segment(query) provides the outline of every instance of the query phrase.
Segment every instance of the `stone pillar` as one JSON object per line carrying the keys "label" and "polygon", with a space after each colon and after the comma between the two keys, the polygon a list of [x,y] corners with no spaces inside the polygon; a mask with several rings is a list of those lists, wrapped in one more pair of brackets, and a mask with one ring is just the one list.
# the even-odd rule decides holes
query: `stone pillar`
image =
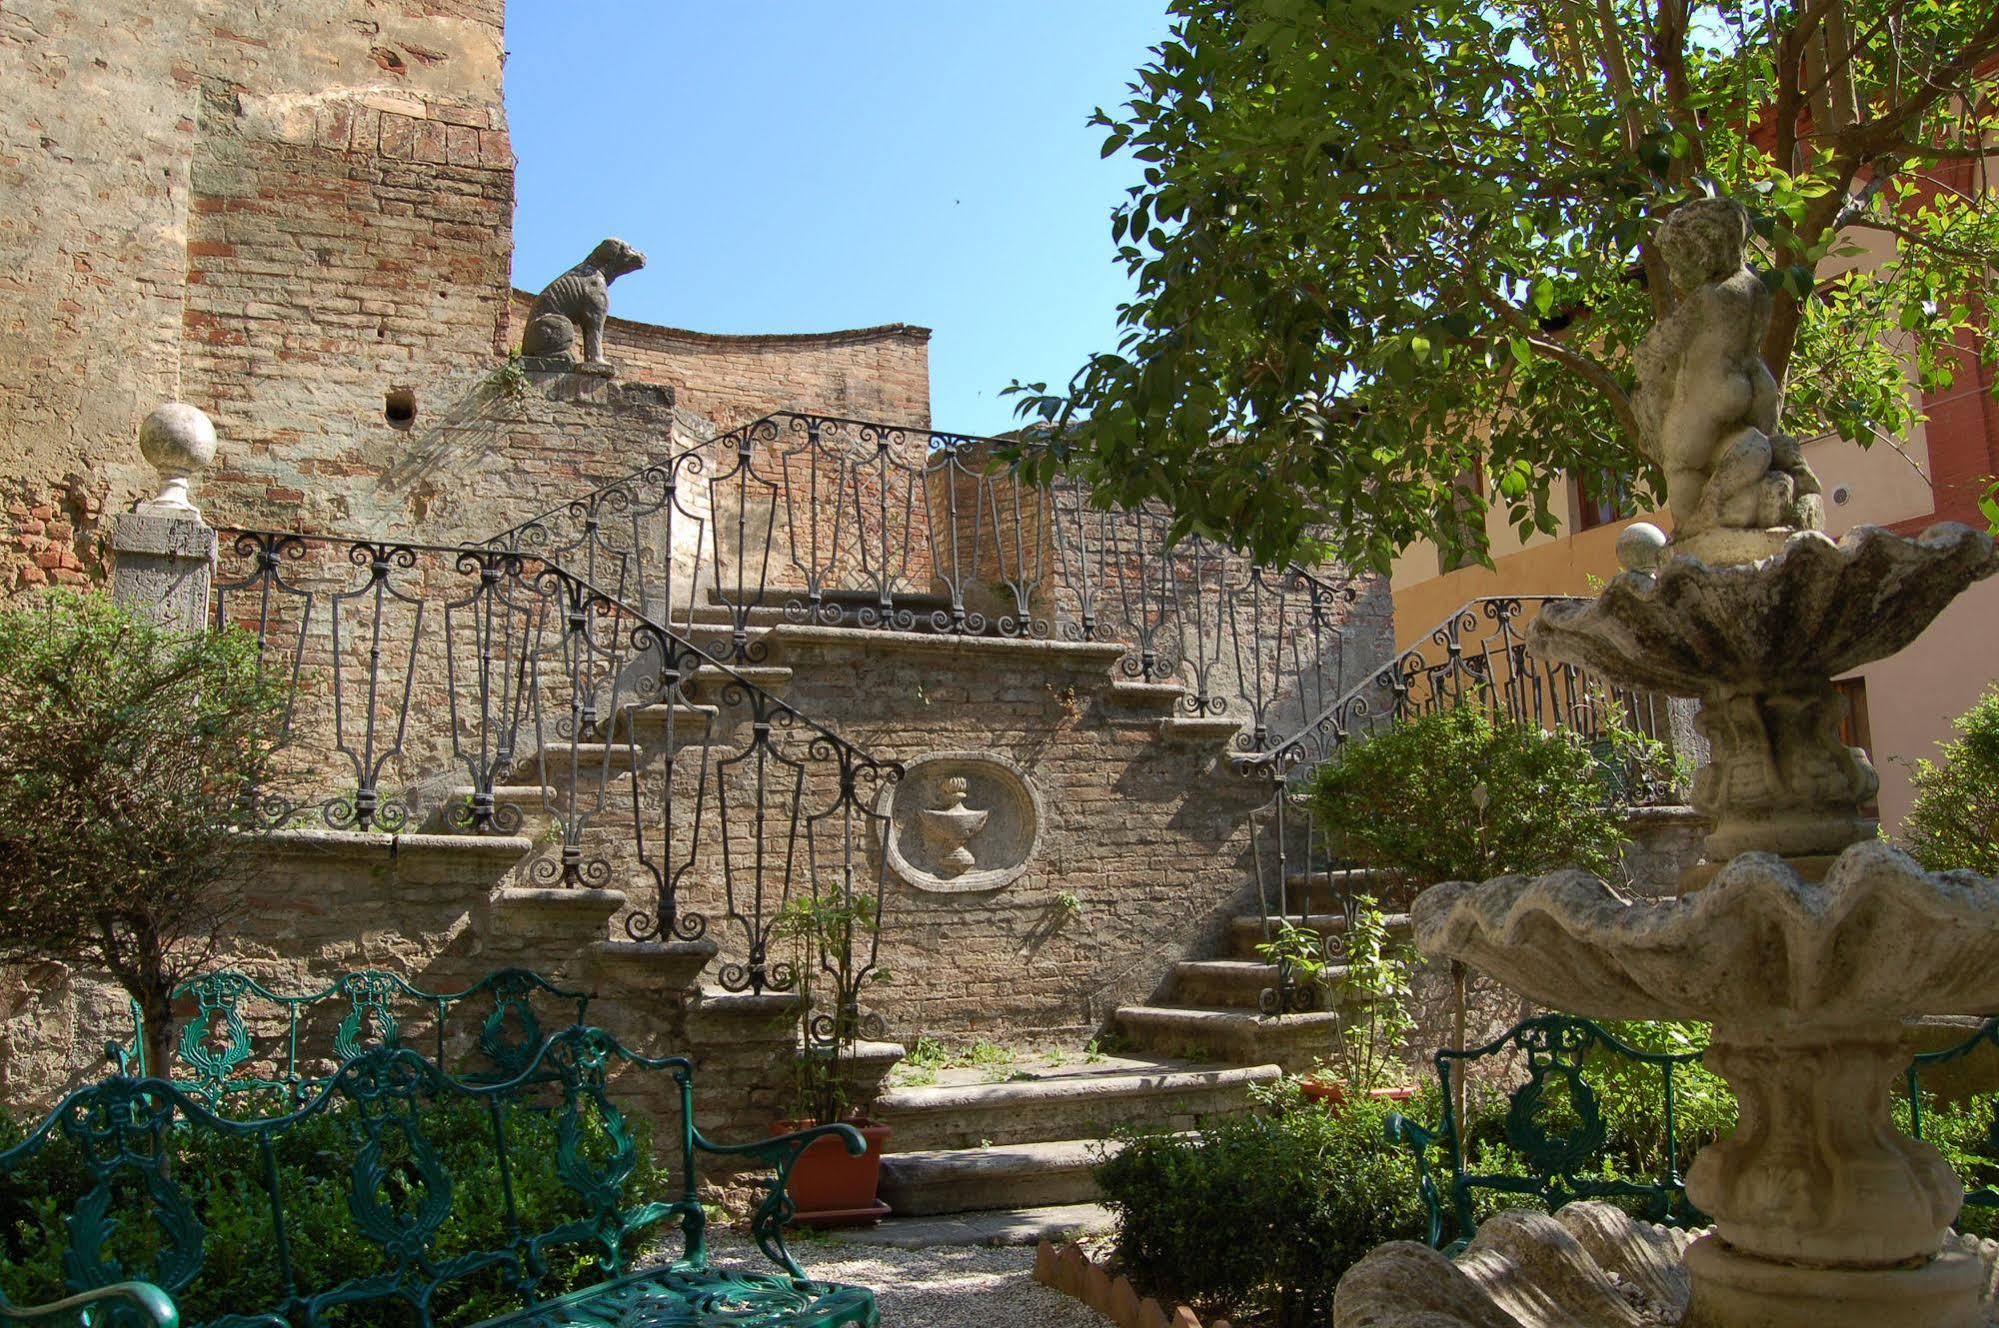
{"label": "stone pillar", "polygon": [[114,518],[112,530],[114,600],[122,606],[169,627],[195,630],[206,623],[218,537],[188,498],[189,481],[215,457],[216,439],[212,424],[200,410],[185,403],[173,402],[160,406],[140,425],[139,450],[161,475],[162,486],[157,496]]}

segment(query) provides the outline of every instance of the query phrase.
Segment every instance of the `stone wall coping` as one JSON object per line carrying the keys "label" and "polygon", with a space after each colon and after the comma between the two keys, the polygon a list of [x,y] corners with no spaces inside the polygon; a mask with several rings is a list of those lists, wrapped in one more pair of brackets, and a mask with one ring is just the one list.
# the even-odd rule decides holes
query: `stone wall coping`
{"label": "stone wall coping", "polygon": [[457,858],[484,861],[513,861],[526,856],[535,846],[528,836],[479,836],[421,833],[399,834],[308,828],[290,828],[268,831],[258,837],[261,848],[297,856],[351,860],[380,856],[389,860],[418,855],[435,858]]}
{"label": "stone wall coping", "polygon": [[1128,645],[1106,642],[1076,642],[1043,638],[1015,638],[890,631],[784,623],[771,626],[766,635],[787,648],[841,649],[865,652],[890,651],[925,654],[986,654],[1041,657],[1107,667],[1130,652]]}
{"label": "stone wall coping", "polygon": [[[837,345],[895,337],[928,342],[933,329],[901,322],[858,328],[818,332],[734,334],[705,332],[649,323],[613,315],[606,319],[606,326],[658,339],[697,344],[732,345]],[[513,293],[516,303],[531,302],[536,293],[515,288]]]}

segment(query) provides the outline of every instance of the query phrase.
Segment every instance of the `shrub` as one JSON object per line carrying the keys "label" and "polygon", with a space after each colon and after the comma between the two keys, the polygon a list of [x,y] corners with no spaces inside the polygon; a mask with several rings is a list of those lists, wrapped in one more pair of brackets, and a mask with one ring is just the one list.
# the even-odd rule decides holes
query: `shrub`
{"label": "shrub", "polygon": [[0,869],[9,885],[0,895],[0,962],[55,962],[103,968],[143,1011],[149,1065],[161,1066],[172,1039],[172,986],[203,966],[238,906],[249,846],[244,791],[263,782],[284,727],[284,690],[261,669],[256,638],[241,630],[180,632],[155,625],[98,595],[53,591],[32,607],[0,611]]}
{"label": "shrub", "polygon": [[[188,1325],[277,1305],[284,1300],[262,1163],[256,1141],[183,1124],[175,1128],[174,1171],[205,1231],[203,1270],[176,1300]],[[386,1267],[380,1249],[356,1229],[348,1204],[355,1135],[354,1106],[340,1103],[277,1134],[275,1148],[290,1249],[300,1288],[309,1293]],[[89,1177],[73,1144],[58,1134],[34,1157],[0,1180],[0,1287],[13,1304],[42,1304],[66,1295],[64,1257],[69,1245],[65,1220],[89,1188]],[[508,1247],[507,1212],[486,1104],[461,1100],[432,1104],[423,1111],[423,1130],[452,1180],[452,1209],[438,1237],[446,1254]],[[517,1105],[505,1113],[512,1190],[524,1232],[541,1232],[587,1215],[587,1207],[554,1173],[559,1115]],[[520,1308],[519,1301],[492,1271],[444,1284],[432,1304],[436,1323],[452,1328]],[[108,1246],[132,1276],[149,1276],[164,1236],[129,1183],[119,1185],[112,1215],[122,1217]],[[650,1121],[628,1119],[639,1160],[624,1193],[624,1211],[675,1197],[671,1178],[654,1156]],[[596,1251],[578,1245],[548,1246],[549,1276],[540,1291],[551,1296],[591,1281]],[[398,1306],[378,1301],[333,1314],[333,1319],[357,1326],[400,1323]],[[607,1146],[594,1115],[584,1117],[584,1152],[599,1159]],[[0,1114],[0,1152],[21,1140],[24,1130]]]}
{"label": "shrub", "polygon": [[1928,870],[1967,868],[1988,876],[1999,876],[1999,685],[1987,691],[1972,708],[1953,722],[1961,737],[1942,746],[1943,764],[1924,759],[1916,761],[1912,779],[1916,797],[1900,828],[1907,850]]}
{"label": "shrub", "polygon": [[1367,1099],[1352,1100],[1335,1114],[1306,1102],[1294,1084],[1268,1098],[1264,1111],[1207,1127],[1199,1137],[1149,1135],[1126,1138],[1123,1149],[1099,1165],[1096,1173],[1107,1202],[1118,1215],[1117,1257],[1143,1293],[1187,1302],[1205,1312],[1240,1317],[1247,1309],[1268,1308],[1278,1328],[1327,1322],[1335,1287],[1347,1268],[1375,1245],[1391,1239],[1421,1239],[1424,1222],[1412,1160],[1384,1140],[1385,1108]]}
{"label": "shrub", "polygon": [[1484,705],[1472,702],[1407,720],[1352,745],[1316,773],[1309,793],[1313,809],[1330,842],[1360,865],[1389,870],[1410,881],[1482,880],[1508,873],[1534,873],[1572,864],[1607,876],[1615,871],[1625,834],[1621,817],[1606,804],[1597,760],[1574,733],[1551,733],[1489,712]]}

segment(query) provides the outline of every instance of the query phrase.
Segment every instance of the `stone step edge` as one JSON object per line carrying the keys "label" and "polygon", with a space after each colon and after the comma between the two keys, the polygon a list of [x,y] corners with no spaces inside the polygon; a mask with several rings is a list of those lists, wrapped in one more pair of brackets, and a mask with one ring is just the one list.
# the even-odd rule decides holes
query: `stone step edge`
{"label": "stone step edge", "polygon": [[893,1125],[895,1117],[1003,1106],[1031,1106],[1044,1103],[1177,1095],[1242,1088],[1276,1081],[1283,1073],[1276,1063],[1226,1067],[1211,1070],[1184,1070],[1155,1074],[1142,1073],[1062,1077],[991,1084],[905,1087],[888,1090],[875,1100],[874,1115],[884,1123]]}
{"label": "stone step edge", "polygon": [[907,1189],[956,1182],[1086,1170],[1123,1147],[1121,1141],[1110,1139],[1082,1139],[1009,1144],[953,1149],[934,1149],[883,1153],[882,1170],[884,1185]]}
{"label": "stone step edge", "polygon": [[1338,1011],[1307,1011],[1274,1016],[1244,1008],[1139,1005],[1119,1007],[1113,1017],[1119,1021],[1189,1027],[1249,1025],[1265,1029],[1289,1029],[1315,1023],[1335,1023],[1341,1018]]}

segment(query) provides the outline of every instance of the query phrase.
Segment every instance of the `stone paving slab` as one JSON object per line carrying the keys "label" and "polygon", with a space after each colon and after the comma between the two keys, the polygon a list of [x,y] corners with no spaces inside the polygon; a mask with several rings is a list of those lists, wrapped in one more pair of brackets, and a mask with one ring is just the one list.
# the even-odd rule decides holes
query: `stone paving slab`
{"label": "stone paving slab", "polygon": [[1111,1210],[1099,1204],[1074,1204],[1045,1207],[887,1220],[874,1227],[828,1232],[824,1239],[831,1244],[875,1246],[909,1250],[956,1246],[1010,1246],[1033,1245],[1043,1238],[1058,1239],[1108,1231],[1115,1225]]}

